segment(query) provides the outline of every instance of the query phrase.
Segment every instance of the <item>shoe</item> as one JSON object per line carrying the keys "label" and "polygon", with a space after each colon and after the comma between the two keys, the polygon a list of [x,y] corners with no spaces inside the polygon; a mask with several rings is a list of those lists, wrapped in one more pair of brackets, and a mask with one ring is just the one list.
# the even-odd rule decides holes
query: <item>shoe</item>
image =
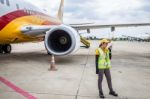
{"label": "shoe", "polygon": [[105,98],[105,96],[103,95],[99,95],[100,98]]}
{"label": "shoe", "polygon": [[118,95],[115,91],[112,91],[108,93],[113,96],[118,97]]}
{"label": "shoe", "polygon": [[105,98],[104,94],[102,93],[104,92],[100,92],[99,95],[100,98]]}

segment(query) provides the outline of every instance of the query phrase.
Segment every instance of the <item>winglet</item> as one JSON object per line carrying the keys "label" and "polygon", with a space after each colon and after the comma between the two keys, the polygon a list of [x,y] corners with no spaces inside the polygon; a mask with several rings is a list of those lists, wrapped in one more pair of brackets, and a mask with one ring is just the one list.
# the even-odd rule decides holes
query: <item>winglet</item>
{"label": "winglet", "polygon": [[59,8],[58,15],[57,15],[59,19],[63,22],[63,14],[64,4],[64,0],[61,0],[60,7]]}

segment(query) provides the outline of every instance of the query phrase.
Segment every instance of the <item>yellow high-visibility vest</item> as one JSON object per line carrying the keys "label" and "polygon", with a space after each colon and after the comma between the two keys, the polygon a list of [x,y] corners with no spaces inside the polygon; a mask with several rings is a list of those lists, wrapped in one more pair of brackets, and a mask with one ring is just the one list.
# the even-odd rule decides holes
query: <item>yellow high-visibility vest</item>
{"label": "yellow high-visibility vest", "polygon": [[105,53],[101,48],[98,48],[99,53],[98,64],[98,69],[107,69],[111,68],[111,64],[109,55],[109,51],[108,49]]}

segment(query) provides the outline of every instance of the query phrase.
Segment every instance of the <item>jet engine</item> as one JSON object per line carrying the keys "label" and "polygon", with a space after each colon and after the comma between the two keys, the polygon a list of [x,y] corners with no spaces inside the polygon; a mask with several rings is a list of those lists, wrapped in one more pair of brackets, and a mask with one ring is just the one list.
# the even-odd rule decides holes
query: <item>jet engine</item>
{"label": "jet engine", "polygon": [[59,25],[61,26],[55,26],[48,31],[45,36],[45,46],[48,52],[49,53],[51,54],[60,56],[61,55],[67,55],[75,51],[79,48],[80,41],[80,37],[76,30],[69,26],[63,25]]}

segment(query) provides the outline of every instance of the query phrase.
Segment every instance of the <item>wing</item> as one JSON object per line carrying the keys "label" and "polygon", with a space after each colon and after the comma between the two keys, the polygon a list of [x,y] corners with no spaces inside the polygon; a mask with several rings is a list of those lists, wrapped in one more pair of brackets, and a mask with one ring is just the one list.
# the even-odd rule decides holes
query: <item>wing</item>
{"label": "wing", "polygon": [[106,28],[112,28],[110,29],[114,28],[115,29],[117,27],[133,27],[146,26],[150,26],[150,23],[135,23],[131,24],[111,24],[107,25],[93,24],[85,24],[81,25],[83,24],[77,25],[70,25],[77,30],[86,30],[93,29]]}
{"label": "wing", "polygon": [[[114,31],[116,27],[133,27],[146,26],[150,26],[150,23],[136,23],[132,24],[112,24],[106,25],[92,24],[75,24],[69,25],[72,27],[76,29],[77,30],[88,30],[86,31],[90,32],[90,29],[94,29],[107,28],[111,28],[112,30],[113,31]],[[52,29],[50,28],[57,26],[55,25],[49,25],[51,26],[47,25],[41,25],[43,26],[39,25],[28,25],[21,27],[21,32],[26,35],[38,37],[36,36],[44,36],[48,30]]]}

